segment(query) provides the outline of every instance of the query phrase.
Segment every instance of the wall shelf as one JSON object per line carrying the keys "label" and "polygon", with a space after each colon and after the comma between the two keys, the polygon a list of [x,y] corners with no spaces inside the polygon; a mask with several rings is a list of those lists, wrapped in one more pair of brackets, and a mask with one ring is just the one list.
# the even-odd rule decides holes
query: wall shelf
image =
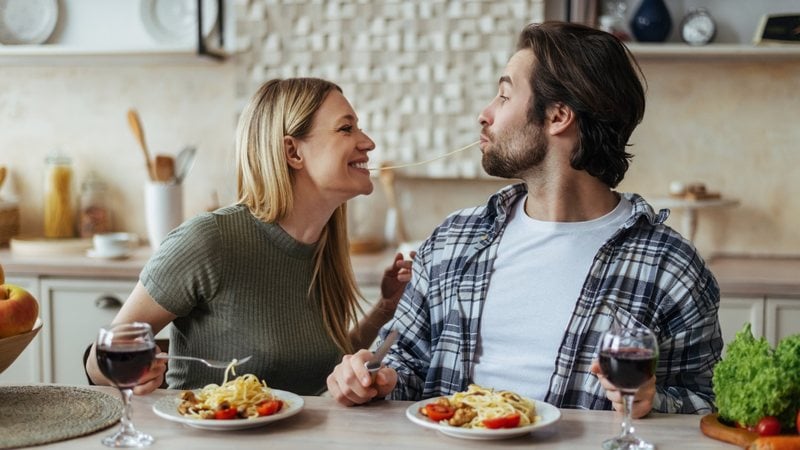
{"label": "wall shelf", "polygon": [[[50,44],[46,45],[0,45],[0,66],[19,65],[23,66],[36,65],[88,65],[112,63],[117,64],[218,64],[224,61],[203,55],[199,55],[196,46],[133,47],[123,48],[113,48],[74,46]],[[225,58],[231,55],[225,54]]]}
{"label": "wall shelf", "polygon": [[679,43],[653,44],[647,43],[629,43],[628,46],[632,53],[639,59],[703,59],[760,60],[764,59],[777,60],[785,60],[800,59],[800,45],[794,44],[755,46],[751,44],[711,44],[703,46],[691,46],[687,44]]}

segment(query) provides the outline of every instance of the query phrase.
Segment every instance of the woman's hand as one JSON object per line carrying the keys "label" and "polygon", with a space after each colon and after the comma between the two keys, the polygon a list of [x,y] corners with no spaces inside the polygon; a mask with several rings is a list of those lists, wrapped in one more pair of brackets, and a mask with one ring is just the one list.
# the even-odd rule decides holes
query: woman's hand
{"label": "woman's hand", "polygon": [[[634,397],[633,408],[631,412],[631,417],[637,419],[646,415],[651,411],[656,390],[656,379],[654,375],[644,384],[638,389]],[[602,386],[606,391],[606,396],[612,403],[615,410],[619,412],[623,412],[623,401],[620,391],[612,384],[609,381],[603,373],[598,360],[593,360],[591,368],[591,372],[597,376]]]}
{"label": "woman's hand", "polygon": [[404,291],[405,287],[411,278],[411,269],[413,260],[416,255],[416,251],[411,251],[408,260],[404,259],[403,253],[397,252],[392,263],[384,272],[381,284],[381,294],[380,305],[383,310],[393,313]]}
{"label": "woman's hand", "polygon": [[[133,389],[134,394],[139,395],[145,395],[159,388],[163,383],[167,367],[166,366],[166,359],[156,359],[153,360],[149,369],[139,380],[138,384]],[[157,345],[156,350],[157,354],[163,353]]]}

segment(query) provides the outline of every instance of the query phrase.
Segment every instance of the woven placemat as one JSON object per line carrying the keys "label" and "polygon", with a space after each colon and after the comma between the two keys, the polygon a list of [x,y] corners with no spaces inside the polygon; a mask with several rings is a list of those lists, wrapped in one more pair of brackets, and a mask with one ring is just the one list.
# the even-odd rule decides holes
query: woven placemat
{"label": "woven placemat", "polygon": [[89,434],[108,427],[117,422],[122,414],[122,403],[120,398],[109,394],[80,387],[68,386],[40,385],[42,386],[0,386],[0,449],[24,447],[54,442]]}

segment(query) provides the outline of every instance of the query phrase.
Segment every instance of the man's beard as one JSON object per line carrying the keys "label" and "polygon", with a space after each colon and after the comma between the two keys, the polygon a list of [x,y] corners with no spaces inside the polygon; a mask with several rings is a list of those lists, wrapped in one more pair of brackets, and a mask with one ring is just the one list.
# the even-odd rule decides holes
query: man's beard
{"label": "man's beard", "polygon": [[547,141],[541,129],[532,123],[527,123],[523,128],[513,129],[506,133],[502,133],[496,136],[486,130],[482,131],[490,140],[489,144],[484,151],[482,158],[482,165],[487,174],[504,178],[517,178],[540,164],[544,159],[547,153]]}

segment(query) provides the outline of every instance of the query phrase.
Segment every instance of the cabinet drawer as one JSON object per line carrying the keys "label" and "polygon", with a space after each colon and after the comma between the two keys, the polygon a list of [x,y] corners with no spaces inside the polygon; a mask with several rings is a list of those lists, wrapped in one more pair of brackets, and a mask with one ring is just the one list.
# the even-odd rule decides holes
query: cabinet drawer
{"label": "cabinet drawer", "polygon": [[44,360],[45,381],[49,382],[69,384],[87,384],[82,360],[85,349],[96,337],[99,327],[111,323],[121,306],[135,286],[137,280],[110,281],[77,279],[42,279],[41,284],[45,320],[50,326],[44,329],[44,354],[51,356]]}

